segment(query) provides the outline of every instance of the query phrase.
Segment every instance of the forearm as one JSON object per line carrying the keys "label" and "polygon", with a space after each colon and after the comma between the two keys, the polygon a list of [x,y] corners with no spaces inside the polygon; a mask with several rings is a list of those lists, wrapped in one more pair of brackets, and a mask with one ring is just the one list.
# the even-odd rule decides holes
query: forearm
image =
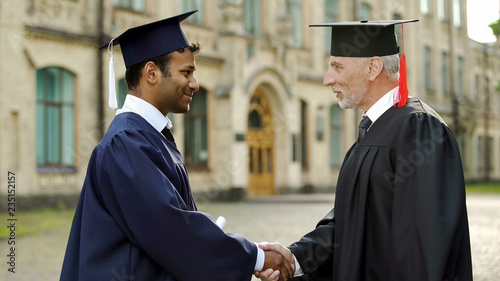
{"label": "forearm", "polygon": [[294,255],[304,273],[310,273],[316,270],[321,265],[330,259],[333,254],[334,233],[334,229],[333,225],[324,225],[317,228],[303,237],[300,241],[293,243],[289,248]]}

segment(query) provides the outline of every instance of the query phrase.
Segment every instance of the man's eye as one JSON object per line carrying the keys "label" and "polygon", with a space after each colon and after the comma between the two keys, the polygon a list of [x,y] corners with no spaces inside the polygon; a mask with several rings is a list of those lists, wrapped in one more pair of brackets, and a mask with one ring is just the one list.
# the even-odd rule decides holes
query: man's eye
{"label": "man's eye", "polygon": [[335,70],[340,70],[342,67],[339,65],[336,64],[332,66]]}

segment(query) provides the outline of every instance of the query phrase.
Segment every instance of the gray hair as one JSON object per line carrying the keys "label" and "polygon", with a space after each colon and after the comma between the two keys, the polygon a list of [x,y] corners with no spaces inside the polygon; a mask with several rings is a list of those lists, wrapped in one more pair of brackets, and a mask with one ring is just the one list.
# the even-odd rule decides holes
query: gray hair
{"label": "gray hair", "polygon": [[[395,81],[399,79],[399,65],[400,63],[399,54],[395,54],[391,55],[381,56],[380,57],[383,63],[385,69],[388,75],[390,80]],[[361,57],[360,60],[360,65],[364,65],[364,63],[370,58],[368,57]]]}

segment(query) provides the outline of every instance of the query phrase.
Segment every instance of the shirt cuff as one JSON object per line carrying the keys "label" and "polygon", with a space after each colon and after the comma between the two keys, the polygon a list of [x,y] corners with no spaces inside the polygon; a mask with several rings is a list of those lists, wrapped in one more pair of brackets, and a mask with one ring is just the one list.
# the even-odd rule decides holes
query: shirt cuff
{"label": "shirt cuff", "polygon": [[262,270],[264,266],[265,259],[265,255],[264,251],[260,248],[259,249],[258,244],[255,243],[255,244],[257,247],[258,252],[257,253],[257,259],[256,261],[254,270],[257,271],[262,271]]}
{"label": "shirt cuff", "polygon": [[304,274],[294,254],[295,268],[295,270],[294,277],[298,277],[303,275]]}

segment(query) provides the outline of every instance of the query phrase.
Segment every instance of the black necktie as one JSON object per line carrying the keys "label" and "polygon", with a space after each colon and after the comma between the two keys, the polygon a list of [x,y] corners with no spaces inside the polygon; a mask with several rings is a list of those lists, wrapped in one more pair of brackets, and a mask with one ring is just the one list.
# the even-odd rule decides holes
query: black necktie
{"label": "black necktie", "polygon": [[174,138],[170,130],[166,127],[162,130],[162,134],[166,137],[166,139],[169,141],[175,146],[176,146]]}
{"label": "black necktie", "polygon": [[364,137],[368,129],[372,123],[372,121],[366,116],[364,116],[359,125],[359,132],[358,139],[358,143],[360,143]]}

